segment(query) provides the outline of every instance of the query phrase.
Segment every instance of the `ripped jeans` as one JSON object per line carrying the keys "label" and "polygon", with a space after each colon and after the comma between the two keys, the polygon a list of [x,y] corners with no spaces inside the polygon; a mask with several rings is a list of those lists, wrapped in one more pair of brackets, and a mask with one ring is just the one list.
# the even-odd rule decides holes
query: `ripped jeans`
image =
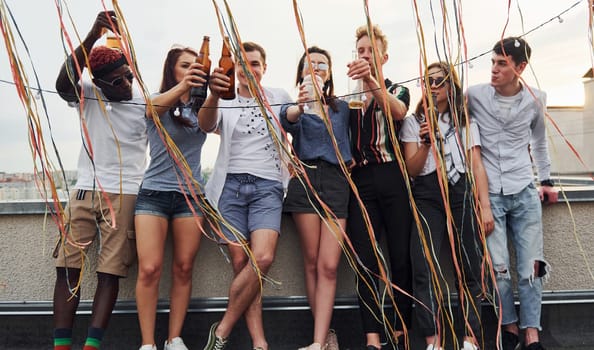
{"label": "ripped jeans", "polygon": [[543,278],[547,271],[547,264],[544,259],[543,251],[542,211],[538,193],[534,185],[530,184],[519,193],[510,195],[496,194],[490,194],[490,202],[496,226],[487,239],[487,244],[495,272],[499,297],[499,307],[503,325],[516,323],[518,318],[514,304],[514,298],[510,267],[510,252],[508,248],[508,237],[510,237],[516,256],[516,262],[518,281],[518,290],[520,305],[520,329],[535,328],[541,330],[540,324]]}

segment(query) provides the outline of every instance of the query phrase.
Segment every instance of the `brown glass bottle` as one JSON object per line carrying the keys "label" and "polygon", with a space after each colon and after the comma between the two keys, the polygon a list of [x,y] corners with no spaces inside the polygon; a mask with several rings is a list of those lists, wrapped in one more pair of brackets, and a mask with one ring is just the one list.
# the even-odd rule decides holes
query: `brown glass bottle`
{"label": "brown glass bottle", "polygon": [[201,106],[207,96],[208,84],[210,74],[210,70],[211,62],[209,56],[209,43],[210,39],[209,36],[204,36],[201,48],[200,47],[199,55],[196,59],[196,63],[201,63],[203,67],[203,70],[206,74],[205,78],[206,80],[202,86],[198,87],[193,87],[190,92],[191,97],[194,101],[193,105],[193,109],[196,110]]}
{"label": "brown glass bottle", "polygon": [[231,100],[235,99],[236,94],[235,83],[235,72],[234,68],[235,66],[232,58],[231,53],[229,46],[229,40],[226,36],[223,41],[221,56],[219,63],[219,67],[223,69],[224,74],[229,77],[230,81],[230,85],[229,90],[221,93],[220,96],[223,99],[227,100]]}

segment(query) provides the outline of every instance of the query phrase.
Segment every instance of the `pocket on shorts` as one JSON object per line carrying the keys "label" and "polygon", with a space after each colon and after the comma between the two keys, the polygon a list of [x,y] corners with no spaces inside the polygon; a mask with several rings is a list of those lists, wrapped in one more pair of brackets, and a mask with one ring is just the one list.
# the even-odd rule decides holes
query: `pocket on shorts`
{"label": "pocket on shorts", "polygon": [[134,262],[136,258],[137,254],[136,253],[136,239],[135,230],[131,229],[130,229],[126,231],[127,237],[127,243],[128,247],[127,252],[127,256],[124,262],[126,266],[131,266]]}
{"label": "pocket on shorts", "polygon": [[156,195],[158,192],[158,191],[147,189],[143,189],[142,187],[139,191],[139,195],[141,195],[149,197]]}

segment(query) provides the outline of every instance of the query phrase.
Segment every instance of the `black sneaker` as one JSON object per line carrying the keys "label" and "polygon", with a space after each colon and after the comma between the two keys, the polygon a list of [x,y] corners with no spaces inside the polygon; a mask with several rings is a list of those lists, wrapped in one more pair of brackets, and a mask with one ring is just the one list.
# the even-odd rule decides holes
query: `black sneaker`
{"label": "black sneaker", "polygon": [[212,324],[212,325],[209,332],[208,342],[207,343],[203,350],[224,350],[229,339],[225,338],[221,338],[215,335],[215,332],[219,323],[220,322],[216,322]]}
{"label": "black sneaker", "polygon": [[540,342],[535,342],[526,346],[525,344],[522,348],[522,350],[546,350],[542,345]]}
{"label": "black sneaker", "polygon": [[366,350],[382,350],[372,345],[367,345]]}
{"label": "black sneaker", "polygon": [[518,335],[515,334],[511,332],[503,330],[502,335],[502,350],[518,350],[520,345]]}

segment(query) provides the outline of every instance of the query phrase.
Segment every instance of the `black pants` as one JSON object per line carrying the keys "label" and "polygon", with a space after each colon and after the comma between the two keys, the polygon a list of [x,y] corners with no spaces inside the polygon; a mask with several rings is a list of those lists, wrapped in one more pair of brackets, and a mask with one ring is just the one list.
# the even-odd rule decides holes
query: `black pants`
{"label": "black pants", "polygon": [[[352,192],[349,203],[348,234],[354,249],[361,262],[370,272],[359,269],[362,274],[357,280],[357,288],[359,299],[359,305],[364,333],[378,333],[385,328],[383,324],[382,313],[376,299],[380,299],[380,304],[390,305],[390,299],[382,300],[379,292],[378,279],[374,274],[379,275],[378,261],[373,249],[378,248],[379,235],[385,232],[390,266],[391,282],[406,292],[411,293],[411,264],[409,251],[410,243],[411,217],[410,204],[404,178],[396,161],[382,164],[373,164],[360,168],[355,168],[352,173],[352,178],[357,188],[361,199],[369,216],[373,230],[373,236],[369,233],[356,198]],[[410,328],[412,302],[411,298],[395,290],[394,291],[397,312],[400,316],[394,315],[394,326],[398,331],[403,329],[402,321]],[[370,237],[374,238],[373,242]]]}
{"label": "black pants", "polygon": [[[481,339],[480,309],[481,301],[481,272],[482,248],[478,235],[478,229],[474,209],[473,193],[464,173],[456,184],[449,186],[449,206],[453,217],[452,232],[448,232],[446,213],[436,172],[428,175],[417,177],[414,182],[413,193],[422,226],[422,234],[415,223],[413,226],[411,244],[411,256],[413,268],[413,289],[415,298],[431,310],[419,305],[414,309],[422,336],[430,336],[438,333],[438,325],[447,330],[448,326],[444,319],[444,314],[449,312],[450,308],[436,299],[435,288],[441,276],[439,270],[446,264],[457,262],[460,272],[453,268],[459,297],[462,302],[459,308],[462,312],[464,325],[466,335],[470,336],[469,325],[477,340]],[[441,244],[445,238],[454,244],[452,261],[439,261]],[[437,276],[431,274],[429,262],[433,263]],[[424,239],[429,257],[423,249],[422,237]],[[463,282],[463,289],[459,289],[459,280]]]}

